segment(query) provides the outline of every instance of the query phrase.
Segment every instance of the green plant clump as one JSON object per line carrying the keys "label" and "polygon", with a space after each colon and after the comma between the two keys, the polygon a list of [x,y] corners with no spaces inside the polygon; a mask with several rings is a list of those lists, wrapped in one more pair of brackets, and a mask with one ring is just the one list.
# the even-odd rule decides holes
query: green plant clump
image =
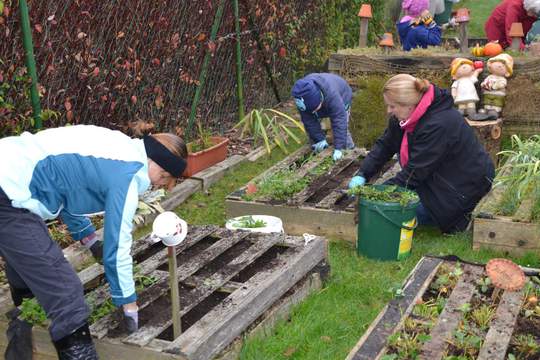
{"label": "green plant clump", "polygon": [[32,298],[33,299],[23,299],[20,309],[21,311],[20,318],[33,325],[42,325],[46,322],[47,318],[46,313],[36,299]]}
{"label": "green plant clump", "polygon": [[246,216],[242,217],[232,224],[234,226],[232,227],[243,228],[258,228],[265,227],[267,224],[264,220],[260,219],[256,220],[250,215],[251,216]]}
{"label": "green plant clump", "polygon": [[294,177],[296,170],[287,169],[279,171],[261,181],[258,185],[257,192],[254,194],[245,194],[243,197],[244,200],[250,201],[256,198],[260,198],[267,197],[276,200],[286,200],[292,195],[302,190],[310,183],[308,177],[296,178]]}
{"label": "green plant clump", "polygon": [[399,203],[403,207],[404,207],[411,203],[418,201],[418,195],[414,192],[407,190],[401,191],[397,191],[398,187],[394,185],[383,188],[382,190],[372,186],[360,186],[349,190],[347,194],[358,196],[367,200],[376,202],[380,202]]}

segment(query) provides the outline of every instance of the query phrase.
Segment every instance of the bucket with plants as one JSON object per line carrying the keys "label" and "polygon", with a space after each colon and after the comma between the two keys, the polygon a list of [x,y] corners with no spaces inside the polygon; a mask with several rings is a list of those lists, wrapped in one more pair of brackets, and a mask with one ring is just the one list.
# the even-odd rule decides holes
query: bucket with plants
{"label": "bucket with plants", "polygon": [[358,253],[369,258],[384,260],[400,260],[409,256],[411,251],[413,232],[417,225],[416,216],[416,209],[419,204],[419,198],[415,192],[393,185],[375,185],[358,187],[350,190],[348,194],[358,196],[358,224],[357,247]]}

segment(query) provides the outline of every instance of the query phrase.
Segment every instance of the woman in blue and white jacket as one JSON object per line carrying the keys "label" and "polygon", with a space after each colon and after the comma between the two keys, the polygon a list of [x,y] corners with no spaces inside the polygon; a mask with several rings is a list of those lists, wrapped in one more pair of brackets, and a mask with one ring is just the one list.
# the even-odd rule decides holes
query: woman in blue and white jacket
{"label": "woman in blue and white jacket", "polygon": [[[50,238],[44,220],[59,217],[65,222],[74,239],[79,240],[97,256],[103,255],[103,263],[113,302],[116,306],[123,306],[127,329],[131,332],[137,330],[138,318],[131,255],[132,235],[132,220],[138,205],[138,197],[152,185],[165,186],[182,174],[186,164],[187,150],[183,140],[172,134],[163,133],[147,136],[142,139],[132,139],[121,132],[94,126],[79,125],[45,130],[36,134],[24,133],[19,136],[0,139],[0,252],[6,263],[6,272],[15,305],[20,305],[25,297],[35,296],[46,312],[51,322],[49,329],[60,359],[98,359],[89,334],[87,320],[90,311],[84,301],[83,288],[75,272],[65,259],[61,250]],[[104,241],[98,241],[95,231],[87,215],[105,212]]]}

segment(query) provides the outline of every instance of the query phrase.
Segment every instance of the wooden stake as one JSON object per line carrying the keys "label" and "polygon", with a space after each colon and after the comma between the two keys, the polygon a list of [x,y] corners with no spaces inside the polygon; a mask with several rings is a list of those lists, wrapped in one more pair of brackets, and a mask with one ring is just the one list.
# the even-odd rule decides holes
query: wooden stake
{"label": "wooden stake", "polygon": [[179,289],[177,271],[177,264],[175,246],[168,246],[168,257],[170,280],[171,297],[172,311],[173,329],[173,333],[174,339],[178,338],[182,334],[181,325],[180,306],[179,293]]}
{"label": "wooden stake", "polygon": [[460,36],[460,51],[463,53],[468,53],[469,46],[468,45],[468,22],[462,22],[459,24]]}
{"label": "wooden stake", "polygon": [[359,43],[359,47],[365,47],[367,46],[368,28],[369,18],[361,18],[360,21],[360,28]]}

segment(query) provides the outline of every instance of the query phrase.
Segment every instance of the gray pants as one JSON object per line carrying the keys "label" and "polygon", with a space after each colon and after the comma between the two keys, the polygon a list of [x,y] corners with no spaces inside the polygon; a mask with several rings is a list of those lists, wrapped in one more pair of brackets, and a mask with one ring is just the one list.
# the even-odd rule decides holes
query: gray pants
{"label": "gray pants", "polygon": [[35,296],[45,311],[51,323],[49,329],[53,342],[68,335],[86,323],[89,315],[89,310],[84,298],[82,285],[77,275],[69,263],[64,257],[62,251],[56,243],[50,238],[46,225],[40,217],[24,209],[14,208],[4,192],[0,188],[0,254],[6,263],[6,273],[12,292],[12,297],[17,306],[21,301],[23,297]]}

